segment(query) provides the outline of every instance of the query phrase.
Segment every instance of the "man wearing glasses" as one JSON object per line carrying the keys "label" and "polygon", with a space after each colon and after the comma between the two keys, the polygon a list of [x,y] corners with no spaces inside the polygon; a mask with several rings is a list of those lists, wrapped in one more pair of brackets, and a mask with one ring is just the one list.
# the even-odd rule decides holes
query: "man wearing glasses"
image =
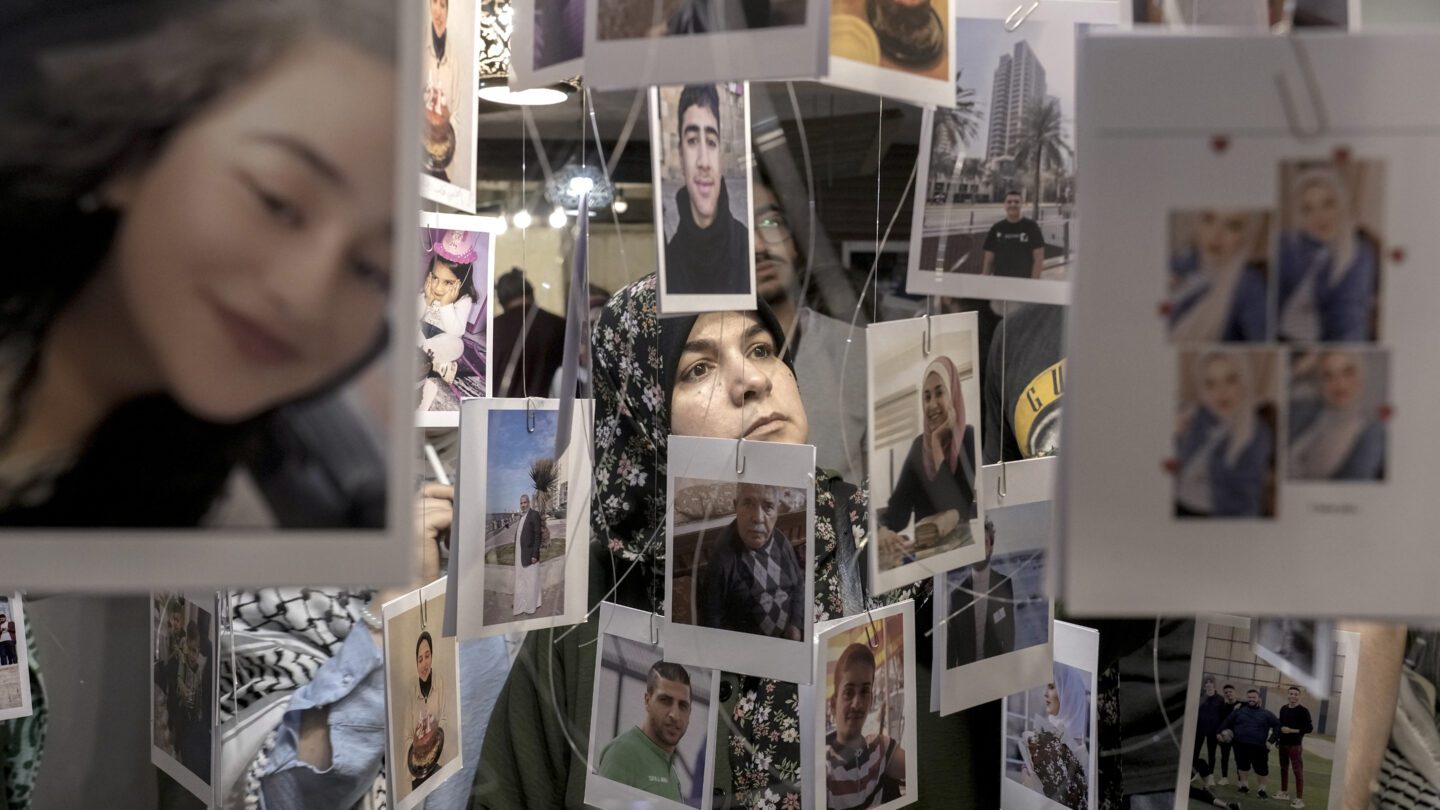
{"label": "man wearing glasses", "polygon": [[799,382],[803,401],[820,404],[807,409],[818,467],[834,472],[847,481],[858,482],[863,472],[863,438],[866,427],[865,323],[860,321],[852,331],[850,323],[829,317],[808,307],[802,299],[801,281],[805,264],[779,200],[758,166],[752,182],[755,226],[754,248],[757,293],[771,308],[785,330],[798,367],[806,369]]}

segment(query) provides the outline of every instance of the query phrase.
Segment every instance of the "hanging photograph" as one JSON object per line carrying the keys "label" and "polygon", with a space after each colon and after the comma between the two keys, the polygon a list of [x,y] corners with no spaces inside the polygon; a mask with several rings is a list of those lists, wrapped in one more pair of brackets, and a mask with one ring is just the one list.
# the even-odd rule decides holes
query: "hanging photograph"
{"label": "hanging photograph", "polygon": [[216,623],[216,600],[213,594],[188,596],[177,592],[151,594],[151,762],[207,805],[212,801],[217,743],[214,733],[218,695],[216,686],[218,671]]}
{"label": "hanging photograph", "polygon": [[511,11],[514,27],[510,40],[510,65],[509,88],[516,91],[543,87],[578,77],[585,72],[584,56],[586,0],[512,0]]}
{"label": "hanging photograph", "polygon": [[1002,19],[955,19],[957,65],[953,104],[927,112],[922,122],[921,165],[918,170],[907,291],[921,293],[1048,303],[1069,303],[1068,282],[1075,263],[1075,40],[1078,26],[1072,21],[1043,22],[1030,19],[1011,33]]}
{"label": "hanging photograph", "polygon": [[30,663],[26,641],[28,632],[19,592],[0,597],[0,721],[28,716],[32,713],[32,705],[30,675]]}
{"label": "hanging photograph", "polygon": [[456,638],[442,636],[441,627],[446,597],[446,582],[444,578],[382,605],[388,741],[386,756],[391,799],[398,810],[409,810],[423,805],[426,797],[462,768],[462,711],[459,688],[459,673]]}
{"label": "hanging photograph", "polygon": [[1096,700],[1096,680],[1099,640],[1097,631],[1064,622],[1054,622],[1054,657],[1047,683],[1004,697],[1002,745],[1003,757],[1002,801],[1007,810],[1085,810],[1096,807],[1098,750]]}
{"label": "hanging photograph", "polygon": [[817,751],[811,785],[824,785],[825,808],[861,807],[892,810],[918,801],[916,711],[914,602],[906,601],[817,626],[814,687],[801,689],[814,697],[802,700],[801,717],[805,717],[808,703],[813,711],[812,741]]}
{"label": "hanging photograph", "polygon": [[[981,302],[976,318],[980,328],[981,384],[983,391],[983,457],[985,465],[1014,461],[1048,459],[1052,466],[1059,451],[1067,367],[1064,330],[1067,306],[1002,301]],[[1048,493],[1042,497],[1026,497],[1019,502],[1051,499]],[[1007,500],[1013,495],[1023,497],[1025,493],[1009,493]]]}
{"label": "hanging photograph", "polygon": [[0,93],[0,222],[6,242],[56,246],[63,255],[64,273],[11,273],[0,285],[0,375],[6,391],[0,433],[0,580],[38,591],[132,592],[258,582],[273,586],[385,581],[410,558],[414,405],[400,400],[413,387],[419,150],[398,147],[418,136],[419,120],[396,103],[415,96],[398,85],[418,75],[421,19],[391,3],[363,0],[331,12],[327,3],[196,3],[157,13],[141,4],[82,4],[43,36],[24,20],[0,33],[7,75],[29,77]]}
{"label": "hanging photograph", "polygon": [[1386,426],[1389,416],[1389,352],[1359,346],[1298,349],[1290,353],[1288,396],[1288,445],[1286,451],[1286,475],[1290,482],[1382,482],[1385,478],[1387,433]]}
{"label": "hanging photograph", "polygon": [[588,400],[579,400],[572,414],[571,443],[556,455],[559,400],[533,399],[471,399],[462,403],[460,470],[457,486],[457,535],[460,539],[457,612],[457,632],[461,639],[576,623],[584,620],[587,579],[591,469],[585,442],[591,413]]}
{"label": "hanging photograph", "polygon": [[668,495],[665,618],[662,640],[670,660],[796,683],[808,683],[813,669],[811,634],[814,612],[814,450],[813,446],[676,436],[668,444]]}
{"label": "hanging photograph", "polygon": [[1252,646],[1253,622],[1239,616],[1215,616],[1197,621],[1174,809],[1203,810],[1236,802],[1245,807],[1268,801],[1295,808],[1340,810],[1345,807],[1344,783],[1359,653],[1359,634],[1340,631],[1314,654],[1328,658],[1327,668],[1335,673],[1315,690],[1302,686],[1257,656]]}
{"label": "hanging photograph", "polygon": [[713,783],[719,679],[718,671],[671,662],[663,648],[655,640],[655,615],[602,601],[596,652],[584,801],[586,805],[608,810],[631,810],[640,806],[660,810],[710,810]]}
{"label": "hanging photograph", "polygon": [[1380,318],[1380,296],[1383,286],[1385,167],[1381,160],[1348,160],[1342,161],[1285,161],[1280,164],[1280,203],[1277,260],[1278,287],[1277,320],[1279,340],[1298,343],[1378,341],[1383,325]]}
{"label": "hanging photograph", "polygon": [[987,510],[985,522],[985,559],[937,576],[934,587],[934,649],[944,652],[944,671],[934,690],[939,693],[938,710],[944,715],[1003,698],[1020,688],[1042,685],[1050,677],[1052,609],[1046,590],[1047,581],[1046,560],[1051,531],[1052,503],[1040,502]]}
{"label": "hanging photograph", "polygon": [[451,427],[459,425],[460,399],[489,396],[487,364],[491,320],[490,303],[493,276],[496,221],[491,218],[421,212],[421,290],[418,303],[421,377],[418,383],[417,424],[423,427]]}
{"label": "hanging photograph", "polygon": [[665,314],[754,309],[756,305],[753,212],[751,206],[751,146],[748,90],[744,82],[655,87],[650,90],[651,148],[657,234],[661,235],[658,259],[660,311]]}
{"label": "hanging photograph", "polygon": [[920,105],[955,106],[953,17],[952,0],[830,0],[829,65],[828,84]]}
{"label": "hanging photograph", "polygon": [[825,0],[593,0],[586,4],[584,55],[585,79],[599,89],[610,90],[661,84],[749,80],[815,79],[824,75],[827,69],[826,36],[828,25]]}
{"label": "hanging photograph", "polygon": [[1333,620],[1310,619],[1294,617],[1256,618],[1252,622],[1255,655],[1313,694],[1325,692],[1332,676],[1332,658],[1323,652],[1330,650],[1334,644],[1335,624]]}
{"label": "hanging photograph", "polygon": [[424,28],[421,61],[423,119],[421,128],[422,156],[420,191],[421,197],[461,211],[474,213],[477,151],[478,84],[477,55],[478,23],[477,0],[430,0],[410,7],[417,14],[423,8]]}
{"label": "hanging photograph", "polygon": [[983,500],[978,488],[980,404],[978,372],[977,320],[974,312],[874,323],[867,329],[870,405],[868,439],[871,518],[868,572],[871,593],[879,594],[983,559]]}
{"label": "hanging photograph", "polygon": [[1177,361],[1179,375],[1174,464],[1174,509],[1176,518],[1273,518],[1277,513],[1277,427],[1280,405],[1277,389],[1282,370],[1280,354],[1272,350],[1248,350],[1217,346],[1179,351]]}
{"label": "hanging photograph", "polygon": [[1261,209],[1208,209],[1171,211],[1169,222],[1170,258],[1165,281],[1167,300],[1165,306],[1170,340],[1178,344],[1230,342],[1263,343],[1273,341],[1273,276],[1268,259],[1272,242],[1271,212]]}

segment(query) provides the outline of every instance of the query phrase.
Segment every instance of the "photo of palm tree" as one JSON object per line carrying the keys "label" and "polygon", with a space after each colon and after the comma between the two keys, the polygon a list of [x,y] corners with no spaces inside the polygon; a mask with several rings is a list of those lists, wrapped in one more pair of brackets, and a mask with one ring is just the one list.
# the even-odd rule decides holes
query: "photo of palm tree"
{"label": "photo of palm tree", "polygon": [[1065,280],[1072,258],[1074,206],[1075,24],[1030,21],[1012,33],[998,20],[957,19],[956,23],[956,107],[927,114],[929,146],[923,181],[918,189],[916,238],[921,241],[912,251],[922,272],[984,273],[985,242],[993,226],[1007,218],[1005,196],[1019,192],[1021,203],[1019,216],[1037,223],[1044,239],[1044,269],[1039,278]]}

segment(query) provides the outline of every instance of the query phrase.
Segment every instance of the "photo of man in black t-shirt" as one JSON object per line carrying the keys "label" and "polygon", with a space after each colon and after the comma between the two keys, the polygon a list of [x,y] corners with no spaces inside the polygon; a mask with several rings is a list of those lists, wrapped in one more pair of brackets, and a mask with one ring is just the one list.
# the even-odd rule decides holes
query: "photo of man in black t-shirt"
{"label": "photo of man in black t-shirt", "polygon": [[1040,278],[1044,263],[1044,239],[1041,229],[1035,221],[1021,216],[1021,194],[1017,191],[1008,191],[1004,199],[1005,218],[991,226],[983,246],[984,256],[982,274],[1035,279]]}

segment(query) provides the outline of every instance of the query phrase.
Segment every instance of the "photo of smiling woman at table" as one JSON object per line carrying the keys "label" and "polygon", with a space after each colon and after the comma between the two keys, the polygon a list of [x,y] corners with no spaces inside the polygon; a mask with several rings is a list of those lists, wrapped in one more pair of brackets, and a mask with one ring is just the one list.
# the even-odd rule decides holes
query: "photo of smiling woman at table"
{"label": "photo of smiling woman at table", "polygon": [[[6,272],[0,288],[0,524],[36,526],[194,526],[207,514],[236,467],[256,461],[256,443],[287,417],[287,406],[317,401],[355,379],[387,346],[393,220],[394,18],[392,4],[371,0],[288,0],[274,3],[218,2],[174,9],[152,29],[117,38],[111,30],[70,30],[64,45],[8,51],[28,58],[32,81],[0,114],[0,240],[16,255],[43,245],[62,252],[63,271]],[[353,514],[325,520],[356,522],[367,519]]]}

